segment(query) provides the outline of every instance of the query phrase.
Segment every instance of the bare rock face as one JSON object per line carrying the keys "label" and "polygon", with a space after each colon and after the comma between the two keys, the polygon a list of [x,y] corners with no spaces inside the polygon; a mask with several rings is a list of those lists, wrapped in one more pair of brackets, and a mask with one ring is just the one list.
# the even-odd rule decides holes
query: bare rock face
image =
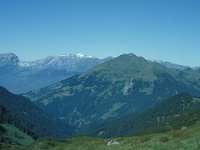
{"label": "bare rock face", "polygon": [[110,140],[107,144],[108,146],[111,145],[116,145],[120,144],[120,143],[114,140]]}

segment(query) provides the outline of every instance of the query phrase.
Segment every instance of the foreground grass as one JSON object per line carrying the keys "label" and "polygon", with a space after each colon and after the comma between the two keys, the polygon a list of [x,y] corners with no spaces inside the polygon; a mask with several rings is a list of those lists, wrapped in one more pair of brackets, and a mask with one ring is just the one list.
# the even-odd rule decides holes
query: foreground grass
{"label": "foreground grass", "polygon": [[41,139],[36,142],[33,144],[27,147],[22,148],[20,147],[11,147],[8,149],[25,150],[46,150],[44,149],[53,150],[196,150],[200,149],[200,126],[198,125],[197,125],[190,128],[184,128],[181,130],[173,131],[166,133],[153,134],[142,136],[127,137],[113,138],[112,140],[119,143],[115,144],[108,145],[108,142],[112,139],[102,139],[86,137],[76,137],[68,139],[63,140],[59,140]]}

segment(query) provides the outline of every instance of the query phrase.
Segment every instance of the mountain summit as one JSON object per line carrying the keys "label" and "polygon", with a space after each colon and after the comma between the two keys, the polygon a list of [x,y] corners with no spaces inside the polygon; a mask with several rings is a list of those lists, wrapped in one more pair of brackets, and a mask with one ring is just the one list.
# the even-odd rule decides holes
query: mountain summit
{"label": "mountain summit", "polygon": [[80,53],[76,53],[74,56],[81,58],[95,58],[95,57],[84,55],[85,54],[78,52]]}
{"label": "mountain summit", "polygon": [[18,65],[19,61],[19,58],[13,53],[2,53],[4,54],[0,54],[0,67],[3,66],[14,66]]}
{"label": "mountain summit", "polygon": [[194,95],[199,95],[200,89],[200,72],[192,70],[193,69],[183,71],[174,69],[169,69],[156,62],[151,62],[141,57],[138,57],[133,54],[125,54],[105,62],[92,68],[84,73],[69,78],[42,89],[24,94],[28,97],[38,106],[46,112],[56,117],[63,119],[68,123],[78,128],[81,128],[90,124],[105,121],[114,118],[123,116],[133,112],[139,112],[166,98],[181,92],[188,92]]}

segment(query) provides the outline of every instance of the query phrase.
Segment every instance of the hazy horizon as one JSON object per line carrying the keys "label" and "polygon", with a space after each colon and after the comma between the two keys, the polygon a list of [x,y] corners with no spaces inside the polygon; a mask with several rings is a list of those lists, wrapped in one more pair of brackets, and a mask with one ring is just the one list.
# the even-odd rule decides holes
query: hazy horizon
{"label": "hazy horizon", "polygon": [[98,1],[88,0],[84,1],[78,0],[61,0],[57,1],[53,0],[35,0],[29,1],[23,0],[17,1],[7,0],[0,2],[0,21],[1,25],[0,30],[0,53],[12,52],[24,60],[34,60],[53,55],[72,54],[79,52],[84,54],[102,58],[109,56],[115,57],[125,53],[132,53],[150,60],[160,60],[172,62],[178,64],[192,66],[200,66],[199,56],[200,58],[200,22],[199,18],[200,14],[200,2],[197,0],[170,0],[166,1],[154,0],[150,1],[146,0],[137,1],[129,0],[112,0],[108,1],[104,0]]}

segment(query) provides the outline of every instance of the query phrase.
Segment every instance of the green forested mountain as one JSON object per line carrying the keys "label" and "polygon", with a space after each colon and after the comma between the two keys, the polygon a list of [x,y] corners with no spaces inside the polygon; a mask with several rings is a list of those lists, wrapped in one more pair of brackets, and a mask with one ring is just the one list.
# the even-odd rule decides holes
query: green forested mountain
{"label": "green forested mountain", "polygon": [[141,57],[138,57],[133,54],[125,54],[99,65],[80,75],[77,75],[42,89],[23,94],[28,97],[38,106],[46,112],[56,117],[64,120],[68,123],[78,128],[84,127],[94,123],[111,120],[113,118],[118,118],[134,112],[140,112],[169,97],[182,92],[188,92],[195,96],[200,96],[200,70],[195,70],[187,69],[182,71],[173,69],[169,69],[155,62],[151,62]]}
{"label": "green forested mountain", "polygon": [[200,118],[198,118],[200,110],[200,98],[194,98],[189,94],[185,93],[181,93],[181,94],[176,95],[167,99],[152,107],[142,112],[138,113],[134,113],[119,119],[113,120],[109,122],[89,127],[85,132],[86,133],[90,133],[90,135],[104,137],[122,136],[126,136],[142,134],[147,134],[155,132],[165,132],[174,129],[179,129],[184,126],[188,126],[196,123],[198,119],[200,122]]}
{"label": "green forested mountain", "polygon": [[57,119],[52,118],[34,105],[30,100],[22,96],[19,96],[11,93],[4,88],[0,86],[0,123],[7,123],[15,125],[16,127],[22,131],[35,138],[44,137],[64,137],[69,136],[71,132],[69,126],[68,126],[61,121]]}

